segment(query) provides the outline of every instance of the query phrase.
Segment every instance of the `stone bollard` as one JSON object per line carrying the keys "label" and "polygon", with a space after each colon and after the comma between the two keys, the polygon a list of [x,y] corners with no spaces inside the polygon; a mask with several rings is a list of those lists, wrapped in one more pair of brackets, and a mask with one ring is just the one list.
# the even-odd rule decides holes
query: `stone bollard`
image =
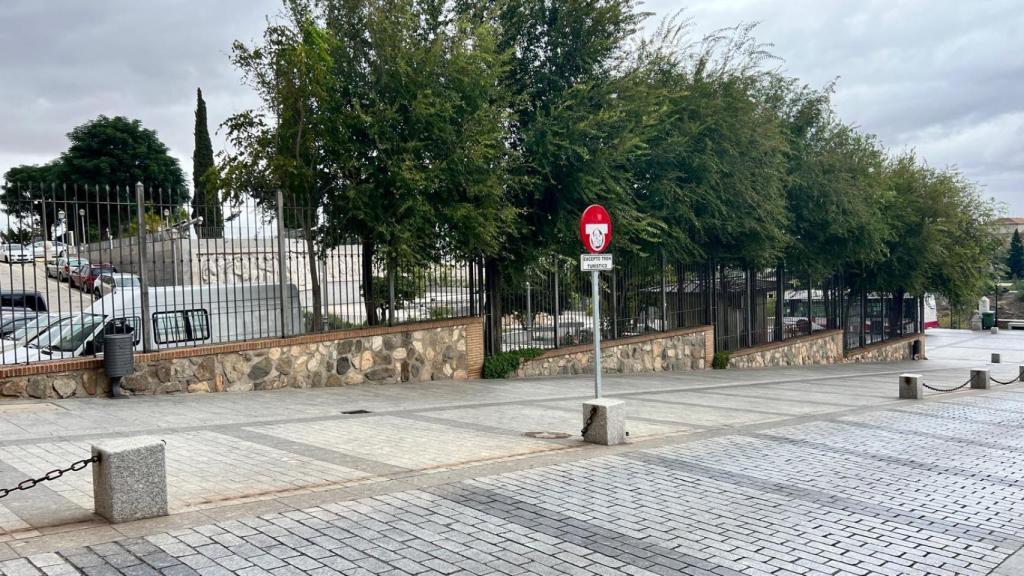
{"label": "stone bollard", "polygon": [[92,454],[101,458],[93,467],[94,499],[96,513],[112,523],[120,523],[168,515],[165,452],[165,442],[129,438],[92,446]]}
{"label": "stone bollard", "polygon": [[613,400],[601,398],[584,402],[583,407],[583,422],[585,427],[592,412],[596,407],[596,411],[584,437],[585,442],[606,445],[615,445],[625,443],[625,403],[620,400]]}
{"label": "stone bollard", "polygon": [[991,363],[993,364],[997,364],[1001,363],[1001,354],[999,353],[992,353],[991,356]]}
{"label": "stone bollard", "polygon": [[917,374],[901,374],[899,377],[899,399],[921,399],[923,396],[923,388],[921,382],[921,375]]}
{"label": "stone bollard", "polygon": [[990,333],[993,334],[998,334],[999,332],[999,328],[995,326],[992,326],[990,329]]}
{"label": "stone bollard", "polygon": [[1018,382],[1020,382],[1024,383],[1024,365],[1019,365],[1019,369]]}
{"label": "stone bollard", "polygon": [[989,389],[990,387],[989,369],[971,369],[970,384],[971,389]]}

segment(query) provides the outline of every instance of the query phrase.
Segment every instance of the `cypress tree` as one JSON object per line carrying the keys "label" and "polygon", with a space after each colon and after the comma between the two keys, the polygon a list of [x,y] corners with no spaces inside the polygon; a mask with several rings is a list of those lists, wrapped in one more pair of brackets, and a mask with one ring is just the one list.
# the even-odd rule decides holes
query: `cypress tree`
{"label": "cypress tree", "polygon": [[210,185],[207,176],[209,172],[214,166],[213,150],[207,124],[206,104],[202,96],[201,89],[197,89],[197,104],[195,114],[193,169],[194,192],[192,201],[193,211],[193,217],[203,216],[203,224],[199,229],[200,237],[218,237],[222,235],[223,219],[222,207],[217,190]]}
{"label": "cypress tree", "polygon": [[1007,262],[1011,278],[1024,278],[1024,244],[1022,241],[1019,230],[1015,230],[1012,237],[1010,244]]}

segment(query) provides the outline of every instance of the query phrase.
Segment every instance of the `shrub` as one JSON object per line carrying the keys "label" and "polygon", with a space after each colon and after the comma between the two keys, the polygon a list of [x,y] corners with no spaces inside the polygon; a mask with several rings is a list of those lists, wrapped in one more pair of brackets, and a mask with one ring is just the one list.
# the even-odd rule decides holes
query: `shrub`
{"label": "shrub", "polygon": [[439,307],[431,308],[429,313],[431,319],[438,320],[454,317],[454,313],[452,309],[448,307],[444,306]]}
{"label": "shrub", "polygon": [[720,351],[722,352],[716,352],[713,357],[712,366],[713,369],[727,369],[730,358],[730,352]]}
{"label": "shrub", "polygon": [[497,379],[506,378],[518,369],[522,361],[532,359],[541,355],[545,351],[537,348],[527,348],[519,350],[508,352],[499,353],[485,358],[483,368],[483,377],[487,379]]}
{"label": "shrub", "polygon": [[[325,331],[354,329],[364,327],[366,323],[354,323],[346,320],[341,317],[331,313],[328,313],[322,316],[322,329]],[[304,310],[303,315],[304,325],[306,333],[311,333],[313,324],[313,314],[311,310]]]}

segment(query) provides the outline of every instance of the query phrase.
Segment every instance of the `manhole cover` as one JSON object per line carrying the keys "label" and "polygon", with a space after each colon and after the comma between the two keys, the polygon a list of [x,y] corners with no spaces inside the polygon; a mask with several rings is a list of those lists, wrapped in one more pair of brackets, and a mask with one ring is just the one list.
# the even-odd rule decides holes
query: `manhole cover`
{"label": "manhole cover", "polygon": [[352,414],[366,414],[371,413],[370,411],[363,409],[360,409],[356,410],[342,411],[341,414],[349,415]]}
{"label": "manhole cover", "polygon": [[565,439],[573,437],[571,434],[559,432],[548,432],[528,432],[524,434],[524,436],[533,438],[544,439]]}

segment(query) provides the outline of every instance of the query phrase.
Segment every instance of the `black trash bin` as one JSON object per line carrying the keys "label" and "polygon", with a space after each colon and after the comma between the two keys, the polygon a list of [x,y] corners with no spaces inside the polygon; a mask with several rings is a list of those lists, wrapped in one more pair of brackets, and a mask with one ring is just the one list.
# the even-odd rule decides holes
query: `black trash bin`
{"label": "black trash bin", "polygon": [[132,373],[134,368],[134,334],[104,334],[104,363],[105,371],[111,382],[111,390],[110,397],[115,398],[126,398],[120,387],[120,379]]}

